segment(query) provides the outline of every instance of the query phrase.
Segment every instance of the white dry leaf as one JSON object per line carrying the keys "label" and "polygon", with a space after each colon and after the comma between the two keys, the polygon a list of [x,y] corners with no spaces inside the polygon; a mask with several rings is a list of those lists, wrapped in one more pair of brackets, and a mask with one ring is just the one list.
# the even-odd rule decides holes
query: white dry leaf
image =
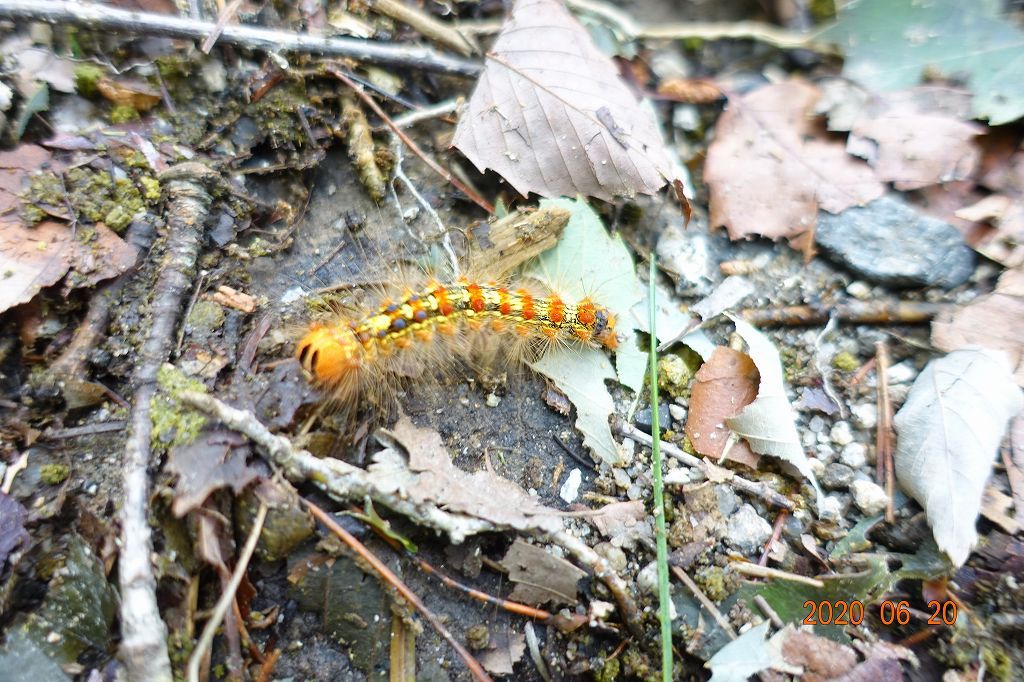
{"label": "white dry leaf", "polygon": [[747,344],[749,355],[760,373],[760,382],[756,399],[735,417],[725,420],[729,427],[739,436],[747,440],[754,452],[779,458],[791,464],[810,481],[820,501],[822,494],[805,453],[796,426],[796,414],[786,395],[782,365],[778,351],[770,339],[744,320],[728,314],[735,324],[737,332]]}
{"label": "white dry leaf", "polygon": [[595,46],[589,34],[559,0],[518,0],[487,58],[485,68],[459,121],[452,143],[480,170],[493,169],[524,196],[532,192],[550,198],[582,194],[611,201],[614,196],[656,193],[674,174],[652,111],[644,109],[620,77],[614,63]]}
{"label": "white dry leaf", "polygon": [[786,665],[779,649],[771,640],[766,639],[770,625],[769,620],[751,628],[724,646],[710,659],[705,663],[705,667],[712,670],[711,682],[747,682],[750,676],[773,667]]}
{"label": "white dry leaf", "polygon": [[615,379],[615,373],[608,358],[603,351],[591,347],[576,348],[556,347],[530,366],[536,371],[551,379],[573,404],[577,410],[576,427],[583,436],[584,443],[601,460],[612,466],[619,466],[624,463],[612,436],[608,420],[615,407],[604,381]]}
{"label": "white dry leaf", "polygon": [[958,567],[964,563],[977,539],[975,524],[981,508],[983,492],[1001,441],[1011,419],[1023,409],[1024,399],[1003,351],[968,346],[929,363],[915,381],[904,404],[895,417],[894,423],[898,436],[894,460],[896,476],[902,487],[925,508],[937,544]]}

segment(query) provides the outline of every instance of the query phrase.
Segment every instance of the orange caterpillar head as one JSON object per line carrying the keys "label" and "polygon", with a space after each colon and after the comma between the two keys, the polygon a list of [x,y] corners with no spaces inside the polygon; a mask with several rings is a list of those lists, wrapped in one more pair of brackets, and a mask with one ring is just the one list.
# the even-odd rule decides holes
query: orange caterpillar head
{"label": "orange caterpillar head", "polygon": [[317,384],[330,387],[342,387],[350,384],[357,378],[357,374],[363,363],[364,348],[359,342],[354,332],[346,325],[339,324],[330,326],[314,325],[306,335],[299,341],[296,351],[296,356],[305,370],[311,374]]}

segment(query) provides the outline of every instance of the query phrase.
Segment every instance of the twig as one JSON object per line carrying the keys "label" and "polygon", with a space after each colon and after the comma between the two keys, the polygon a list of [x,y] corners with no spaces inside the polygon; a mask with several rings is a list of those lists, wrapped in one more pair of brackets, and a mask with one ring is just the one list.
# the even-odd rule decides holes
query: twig
{"label": "twig", "polygon": [[811,586],[818,588],[822,588],[826,585],[822,580],[772,568],[746,562],[731,562],[731,567],[739,573],[753,577],[770,578],[774,578]]}
{"label": "twig", "polygon": [[[342,57],[385,65],[444,72],[471,77],[476,76],[482,69],[481,63],[448,56],[427,48],[383,43],[353,38],[328,38],[266,28],[235,24],[224,26],[218,42],[249,49]],[[75,25],[101,32],[114,32],[199,40],[204,40],[216,30],[216,23],[170,15],[117,9],[108,5],[50,0],[0,0],[0,18],[43,22],[58,25]]]}
{"label": "twig", "polygon": [[704,593],[696,583],[678,566],[672,566],[671,569],[673,573],[693,594],[700,603],[711,615],[719,626],[730,638],[735,640],[737,636],[736,632],[715,605]]}
{"label": "twig", "polygon": [[41,438],[52,441],[93,435],[124,430],[127,422],[123,420],[115,420],[108,422],[102,422],[67,428],[47,430],[42,433]]}
{"label": "twig", "polygon": [[525,636],[531,658],[540,675],[545,682],[553,682],[540,651],[539,642],[531,622],[527,622],[524,627]]}
{"label": "twig", "polygon": [[[110,319],[111,308],[128,279],[128,274],[135,270],[135,265],[119,277],[99,288],[90,301],[88,310],[71,341],[61,354],[47,369],[40,384],[55,386],[61,390],[66,403],[73,407],[72,400],[74,386],[85,381],[89,374],[87,367],[89,355],[105,336]],[[149,223],[142,221],[133,221],[124,239],[138,250],[137,263],[142,260],[152,244],[155,232]]]}
{"label": "twig", "polygon": [[[367,471],[338,460],[328,458],[320,459],[306,451],[296,449],[287,438],[273,434],[250,412],[234,408],[204,393],[186,391],[177,396],[182,402],[218,419],[226,426],[243,434],[263,449],[270,460],[279,466],[290,479],[300,481],[310,480],[336,501],[362,500],[368,497],[419,524],[446,533],[456,545],[473,534],[508,530],[490,521],[444,510],[432,504],[418,504],[402,496],[399,492],[380,488]],[[583,542],[564,531],[552,532],[541,524],[536,527],[518,527],[514,529],[548,540],[565,549],[607,586],[618,606],[624,623],[633,635],[640,638],[639,611],[625,584],[601,556]]]}
{"label": "twig", "polygon": [[405,132],[400,129],[372,98],[368,95],[345,74],[337,68],[328,68],[327,72],[343,82],[354,91],[356,95],[380,117],[385,123],[402,141],[405,145],[435,172],[463,193],[471,200],[490,214],[494,214],[494,207],[465,184],[427,155],[423,151]]}
{"label": "twig", "polygon": [[763,596],[759,594],[753,597],[753,602],[771,622],[774,627],[781,630],[785,625],[778,613],[774,610]]}
{"label": "twig", "polygon": [[775,521],[772,534],[768,541],[758,562],[759,566],[766,566],[773,544],[779,540],[786,519],[788,515],[787,511],[783,509],[778,515]]}
{"label": "twig", "polygon": [[892,446],[893,442],[892,424],[893,416],[891,400],[889,395],[887,374],[890,363],[888,348],[884,341],[876,343],[877,408],[878,414],[876,429],[876,478],[880,484],[884,482],[884,486],[887,494],[886,521],[891,523],[895,520],[893,499],[894,493],[894,479]]}
{"label": "twig", "polygon": [[160,175],[161,184],[167,188],[168,204],[167,212],[168,234],[164,257],[154,288],[148,334],[140,350],[134,378],[135,391],[130,419],[130,433],[126,445],[123,475],[122,543],[119,570],[121,592],[122,654],[130,680],[171,680],[171,672],[166,642],[166,628],[160,617],[151,562],[152,544],[148,518],[151,423],[150,406],[155,393],[158,368],[168,359],[173,342],[174,330],[184,297],[191,285],[202,239],[202,229],[212,199],[203,186],[221,178],[216,172],[199,163],[189,162],[172,167]]}
{"label": "twig", "polygon": [[492,679],[473,656],[454,638],[450,632],[426,606],[419,597],[400,580],[397,575],[372,553],[357,539],[337,523],[334,519],[315,504],[303,498],[302,501],[317,520],[323,524],[351,548],[376,571],[380,579],[384,581],[393,588],[417,610],[431,625],[440,636],[447,641],[460,657],[475,679],[484,682],[488,682]]}
{"label": "twig", "polygon": [[243,0],[232,0],[229,4],[225,5],[221,10],[218,15],[214,30],[209,34],[203,42],[200,48],[201,53],[208,55],[222,33],[227,24],[234,18]]}
{"label": "twig", "polygon": [[759,308],[749,308],[742,310],[741,314],[745,320],[760,328],[774,326],[808,326],[826,323],[833,315],[841,322],[860,324],[923,324],[930,321],[948,306],[936,303],[909,301],[873,301],[869,302],[851,301],[830,306],[821,304]]}
{"label": "twig", "polygon": [[261,533],[268,510],[267,504],[261,502],[248,537],[236,564],[230,580],[220,597],[210,617],[207,621],[202,633],[188,662],[187,671],[187,679],[191,682],[199,682],[199,662],[204,658],[212,643],[213,637],[235,599],[236,592],[245,574]]}
{"label": "twig", "polygon": [[[664,442],[660,446],[664,453],[678,460],[687,466],[698,470],[707,478],[713,480],[725,478],[725,482],[737,489],[760,498],[773,505],[791,511],[795,508],[795,503],[779,493],[763,482],[754,482],[737,475],[729,470],[689,454],[672,444]],[[622,420],[614,420],[614,427],[620,434],[648,446],[652,443],[651,436]]]}
{"label": "twig", "polygon": [[475,44],[453,27],[435,19],[413,5],[409,5],[395,0],[369,0],[368,6],[373,10],[409,26],[431,41],[444,45],[467,57],[479,52],[479,48]]}
{"label": "twig", "polygon": [[445,116],[453,113],[458,109],[459,99],[452,98],[427,107],[424,107],[393,118],[393,123],[400,128],[406,128],[424,121]]}

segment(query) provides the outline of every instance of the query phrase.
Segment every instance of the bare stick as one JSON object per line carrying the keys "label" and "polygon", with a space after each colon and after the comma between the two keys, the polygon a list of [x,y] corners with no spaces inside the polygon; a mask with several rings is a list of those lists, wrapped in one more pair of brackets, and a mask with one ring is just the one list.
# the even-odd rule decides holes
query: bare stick
{"label": "bare stick", "polygon": [[[350,58],[385,65],[444,72],[472,77],[482,70],[481,63],[448,56],[428,48],[383,43],[353,38],[328,38],[244,25],[230,24],[225,26],[217,41],[244,48],[274,52],[288,52]],[[58,25],[74,25],[102,32],[114,32],[202,40],[213,34],[217,28],[215,23],[170,15],[124,10],[101,4],[48,0],[0,0],[0,18],[43,22]]]}
{"label": "bare stick", "polygon": [[893,439],[892,427],[893,415],[891,400],[889,393],[887,372],[890,365],[890,359],[887,345],[883,340],[876,344],[876,363],[878,419],[876,430],[876,474],[879,483],[883,483],[887,494],[886,517],[887,522],[892,523],[895,519],[893,502],[894,486],[893,455],[892,451]]}
{"label": "bare stick", "polygon": [[[687,466],[699,470],[708,480],[717,480],[723,478],[725,482],[739,490],[758,497],[775,506],[792,511],[795,507],[795,503],[779,493],[763,482],[754,482],[739,476],[729,470],[689,454],[672,444],[662,441],[661,448],[664,453],[678,460]],[[651,436],[622,420],[614,420],[614,429],[622,435],[648,446],[653,442]]]}
{"label": "bare stick", "polygon": [[427,39],[448,47],[467,57],[479,52],[479,47],[455,28],[434,18],[414,5],[404,3],[399,0],[371,0],[367,3],[371,9],[409,26],[414,29]]}
{"label": "bare stick", "polygon": [[160,617],[155,591],[155,579],[151,565],[152,543],[148,518],[151,423],[150,406],[155,393],[158,368],[168,359],[173,343],[174,331],[184,298],[190,288],[201,245],[202,229],[212,199],[203,186],[221,176],[201,164],[192,162],[176,165],[160,175],[161,182],[168,190],[168,234],[163,261],[154,289],[148,334],[140,350],[134,377],[135,390],[123,468],[124,503],[121,516],[122,530],[119,571],[121,591],[122,653],[130,680],[171,681],[171,671],[166,642],[166,628]]}
{"label": "bare stick", "polygon": [[691,592],[700,603],[709,613],[726,634],[732,639],[736,639],[737,635],[735,631],[715,605],[692,579],[682,569],[677,566],[672,566],[671,571]]}
{"label": "bare stick", "polygon": [[911,301],[849,301],[832,306],[821,304],[743,309],[740,313],[744,319],[759,328],[773,326],[814,326],[828,322],[831,317],[835,317],[841,322],[860,324],[923,324],[929,322],[948,305],[936,303]]}
{"label": "bare stick", "polygon": [[303,498],[302,501],[317,520],[322,523],[372,567],[377,573],[380,579],[392,587],[418,611],[456,652],[476,680],[483,682],[490,682],[492,678],[487,674],[477,660],[454,638],[450,632],[426,606],[415,592],[406,586],[403,581],[357,539],[337,523],[334,519],[315,504]]}
{"label": "bare stick", "polygon": [[779,579],[806,585],[818,588],[822,588],[826,585],[822,580],[808,577],[797,574],[755,564],[746,562],[733,562],[729,565],[739,573],[753,577],[770,578]]}
{"label": "bare stick", "polygon": [[260,536],[268,510],[267,504],[261,502],[251,530],[228,584],[218,600],[211,616],[207,621],[199,640],[189,660],[187,668],[187,675],[189,682],[199,682],[199,666],[211,646],[214,635],[234,601],[237,590],[244,576]]}

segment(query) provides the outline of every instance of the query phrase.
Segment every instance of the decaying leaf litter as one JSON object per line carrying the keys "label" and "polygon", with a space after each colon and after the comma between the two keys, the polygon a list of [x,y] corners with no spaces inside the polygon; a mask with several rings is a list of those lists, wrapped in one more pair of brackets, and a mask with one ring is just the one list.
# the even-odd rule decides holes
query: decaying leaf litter
{"label": "decaying leaf litter", "polygon": [[[1010,75],[1021,59],[1019,16],[993,4],[859,2],[802,15],[779,4],[757,20],[737,7],[641,3],[626,10],[599,3],[520,0],[510,10],[465,2],[446,17],[411,5],[200,8],[198,15],[131,15],[120,7],[0,2],[9,24],[0,89],[6,149],[0,167],[0,254],[5,270],[2,523],[4,667],[49,679],[86,676],[111,664],[138,680],[180,675],[311,679],[658,678],[660,654],[649,449],[652,411],[644,396],[645,282],[629,262],[659,255],[656,328],[671,572],[675,675],[825,679],[1013,679],[1019,661],[1022,475],[1019,298],[1024,153],[1017,121],[1024,99]],[[525,368],[471,366],[399,382],[394,405],[365,405],[355,416],[327,407],[290,358],[298,328],[351,298],[366,309],[399,255],[406,273],[474,251],[502,261],[557,245],[526,271],[572,301],[587,295],[614,311],[621,340],[615,356],[584,346]],[[492,596],[489,607],[438,581],[435,572]],[[687,187],[695,210],[689,226],[667,186]],[[841,604],[864,607],[860,626],[835,625]],[[536,218],[557,207],[569,222]]]}

